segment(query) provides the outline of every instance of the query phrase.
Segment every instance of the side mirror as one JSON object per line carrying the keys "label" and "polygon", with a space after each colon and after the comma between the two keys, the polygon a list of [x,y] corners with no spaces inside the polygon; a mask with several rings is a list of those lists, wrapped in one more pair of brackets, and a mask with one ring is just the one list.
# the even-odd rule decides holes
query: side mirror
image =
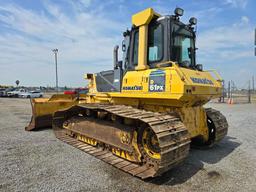
{"label": "side mirror", "polygon": [[197,64],[196,67],[197,70],[202,71],[203,71],[203,65],[201,64]]}

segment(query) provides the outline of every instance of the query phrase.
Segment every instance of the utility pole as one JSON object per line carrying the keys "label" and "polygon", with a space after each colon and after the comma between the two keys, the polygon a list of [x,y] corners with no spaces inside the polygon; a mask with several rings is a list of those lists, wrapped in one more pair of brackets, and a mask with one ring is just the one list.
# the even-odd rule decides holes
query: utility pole
{"label": "utility pole", "polygon": [[57,57],[58,49],[54,49],[51,51],[53,51],[55,56],[55,60],[56,74],[56,85],[57,95],[58,93],[58,74],[57,61]]}
{"label": "utility pole", "polygon": [[221,100],[222,98],[221,102],[224,103],[225,97],[225,81],[223,79],[222,84],[222,97]]}
{"label": "utility pole", "polygon": [[254,84],[254,76],[252,76],[252,93],[254,94],[255,89]]}
{"label": "utility pole", "polygon": [[249,83],[248,96],[248,103],[251,103],[251,93],[250,89],[251,89],[250,85],[250,81],[249,79]]}
{"label": "utility pole", "polygon": [[[254,84],[254,75],[252,78],[252,83],[253,95],[255,90],[254,87],[255,89]],[[255,37],[254,42],[255,47],[256,45],[256,29],[255,27],[255,30],[254,39]],[[256,46],[255,48],[254,54],[256,57]]]}
{"label": "utility pole", "polygon": [[233,85],[233,81],[231,79],[231,85],[230,85],[231,87],[231,91],[230,96],[232,100],[233,98],[233,87],[234,89]]}
{"label": "utility pole", "polygon": [[228,81],[228,97],[230,100],[230,81]]}

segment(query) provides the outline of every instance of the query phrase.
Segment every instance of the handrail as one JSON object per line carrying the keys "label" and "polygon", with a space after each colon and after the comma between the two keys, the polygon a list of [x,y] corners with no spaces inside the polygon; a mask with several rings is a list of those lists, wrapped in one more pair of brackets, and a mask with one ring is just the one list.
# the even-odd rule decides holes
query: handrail
{"label": "handrail", "polygon": [[185,74],[184,74],[182,70],[180,70],[180,69],[176,63],[174,62],[172,62],[172,65],[177,73],[180,77],[182,81],[186,80],[184,79],[187,78]]}

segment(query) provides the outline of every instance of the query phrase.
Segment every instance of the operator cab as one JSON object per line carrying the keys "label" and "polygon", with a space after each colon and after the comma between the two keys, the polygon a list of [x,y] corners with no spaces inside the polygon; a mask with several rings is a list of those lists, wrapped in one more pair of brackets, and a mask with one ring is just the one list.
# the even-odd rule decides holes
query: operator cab
{"label": "operator cab", "polygon": [[[147,64],[149,68],[157,68],[159,63],[161,64],[166,63],[169,61],[173,61],[179,64],[180,67],[185,67],[187,68],[201,70],[196,64],[195,58],[195,41],[196,37],[195,32],[193,25],[196,25],[196,18],[192,17],[187,25],[181,22],[179,17],[183,15],[183,10],[179,8],[176,8],[175,15],[160,16],[160,17],[155,16],[151,21],[148,26],[148,35],[147,60]],[[122,46],[124,53],[123,62],[124,60],[124,70],[136,70],[136,66],[138,65],[138,59],[139,37],[139,27],[133,26],[131,30],[124,33],[124,41]],[[170,64],[166,64],[166,66],[170,66]]]}
{"label": "operator cab", "polygon": [[132,19],[133,25],[131,29],[126,31],[123,33],[124,39],[122,43],[123,58],[122,61],[118,61],[118,45],[114,49],[114,70],[104,71],[96,74],[96,78],[97,90],[100,92],[121,92],[122,78],[127,71],[151,69],[171,66],[170,61],[176,62],[180,67],[188,68],[194,70],[202,70],[202,65],[196,65],[195,54],[196,54],[195,41],[196,37],[194,27],[197,23],[196,18],[192,17],[189,21],[189,24],[185,24],[180,21],[180,17],[182,16],[184,11],[180,8],[176,8],[173,15],[162,16],[153,11],[154,10],[150,8],[134,15]]}

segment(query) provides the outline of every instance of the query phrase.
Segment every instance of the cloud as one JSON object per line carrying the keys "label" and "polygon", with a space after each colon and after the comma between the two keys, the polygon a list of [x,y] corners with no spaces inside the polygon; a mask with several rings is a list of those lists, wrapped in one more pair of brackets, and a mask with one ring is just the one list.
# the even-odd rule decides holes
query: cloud
{"label": "cloud", "polygon": [[239,21],[238,26],[243,26],[249,24],[249,18],[246,16],[242,16],[240,22]]}
{"label": "cloud", "polygon": [[77,11],[75,7],[72,8],[73,15],[67,15],[58,5],[51,3],[45,3],[44,7],[46,11],[38,12],[26,9],[16,5],[9,4],[0,6],[0,24],[3,28],[0,34],[0,49],[1,53],[0,64],[0,80],[4,83],[13,82],[19,77],[22,85],[28,85],[32,84],[37,85],[54,85],[54,63],[52,49],[59,48],[59,59],[60,81],[61,85],[80,85],[84,83],[83,74],[87,72],[94,72],[111,68],[112,64],[112,50],[113,46],[122,41],[121,31],[125,28],[123,23],[119,23],[102,17],[93,13]]}
{"label": "cloud", "polygon": [[82,3],[84,7],[89,7],[90,3],[91,5],[91,0],[79,0],[80,2],[81,3]]}
{"label": "cloud", "polygon": [[232,7],[236,8],[240,8],[245,9],[248,3],[248,0],[224,0],[224,4],[229,5]]}
{"label": "cloud", "polygon": [[82,12],[86,10],[88,10],[88,7],[89,9],[93,1],[91,0],[71,0],[67,2],[69,3],[69,5],[73,7],[78,12]]}
{"label": "cloud", "polygon": [[[131,14],[148,6],[153,7],[160,13],[172,14],[170,8],[163,1],[156,7],[157,3],[146,3],[143,1],[129,2],[121,0],[117,2],[113,0],[99,3],[95,0],[71,0],[61,4],[57,4],[52,0],[42,1],[43,6],[39,9],[30,9],[11,3],[0,3],[0,10],[0,84],[7,84],[14,83],[16,79],[20,80],[22,85],[54,85],[55,81],[55,72],[54,59],[52,49],[57,48],[59,49],[58,59],[59,63],[59,79],[61,85],[79,86],[84,85],[83,74],[89,72],[96,72],[112,68],[112,50],[114,46],[122,41],[122,31],[130,26],[130,16]],[[234,23],[230,23],[230,18],[224,18],[223,14],[224,10],[227,16],[232,17],[234,12],[226,7],[246,7],[247,1],[235,1],[225,0],[225,6],[216,7],[216,3],[193,3],[185,10],[185,14],[181,21],[187,22],[190,16],[198,17],[199,25],[197,44],[198,49],[198,59],[199,63],[206,64],[205,68],[216,68],[223,73],[225,78],[233,78],[240,68],[246,67],[248,74],[253,73],[250,71],[256,71],[253,53],[254,31],[253,20],[246,15],[240,15],[240,20]],[[232,20],[239,16],[235,12],[236,16]],[[244,76],[240,78],[248,78]]]}
{"label": "cloud", "polygon": [[246,58],[253,56],[253,49],[252,45],[254,34],[253,26],[249,22],[249,18],[245,16],[242,16],[239,22],[226,26],[217,27],[212,29],[206,30],[199,34],[198,41],[197,45],[203,58],[209,58],[212,54],[216,60],[229,61]]}
{"label": "cloud", "polygon": [[[235,81],[239,88],[246,88],[242,86],[250,79],[252,75],[255,75],[256,68],[255,61],[253,42],[254,42],[254,27],[247,16],[241,16],[240,20],[235,23],[223,26],[213,28],[199,32],[197,44],[199,48],[197,56],[198,63],[204,64],[205,69],[209,69],[213,68],[220,72],[223,77],[226,81],[231,80]],[[244,69],[242,74],[241,69]]]}

